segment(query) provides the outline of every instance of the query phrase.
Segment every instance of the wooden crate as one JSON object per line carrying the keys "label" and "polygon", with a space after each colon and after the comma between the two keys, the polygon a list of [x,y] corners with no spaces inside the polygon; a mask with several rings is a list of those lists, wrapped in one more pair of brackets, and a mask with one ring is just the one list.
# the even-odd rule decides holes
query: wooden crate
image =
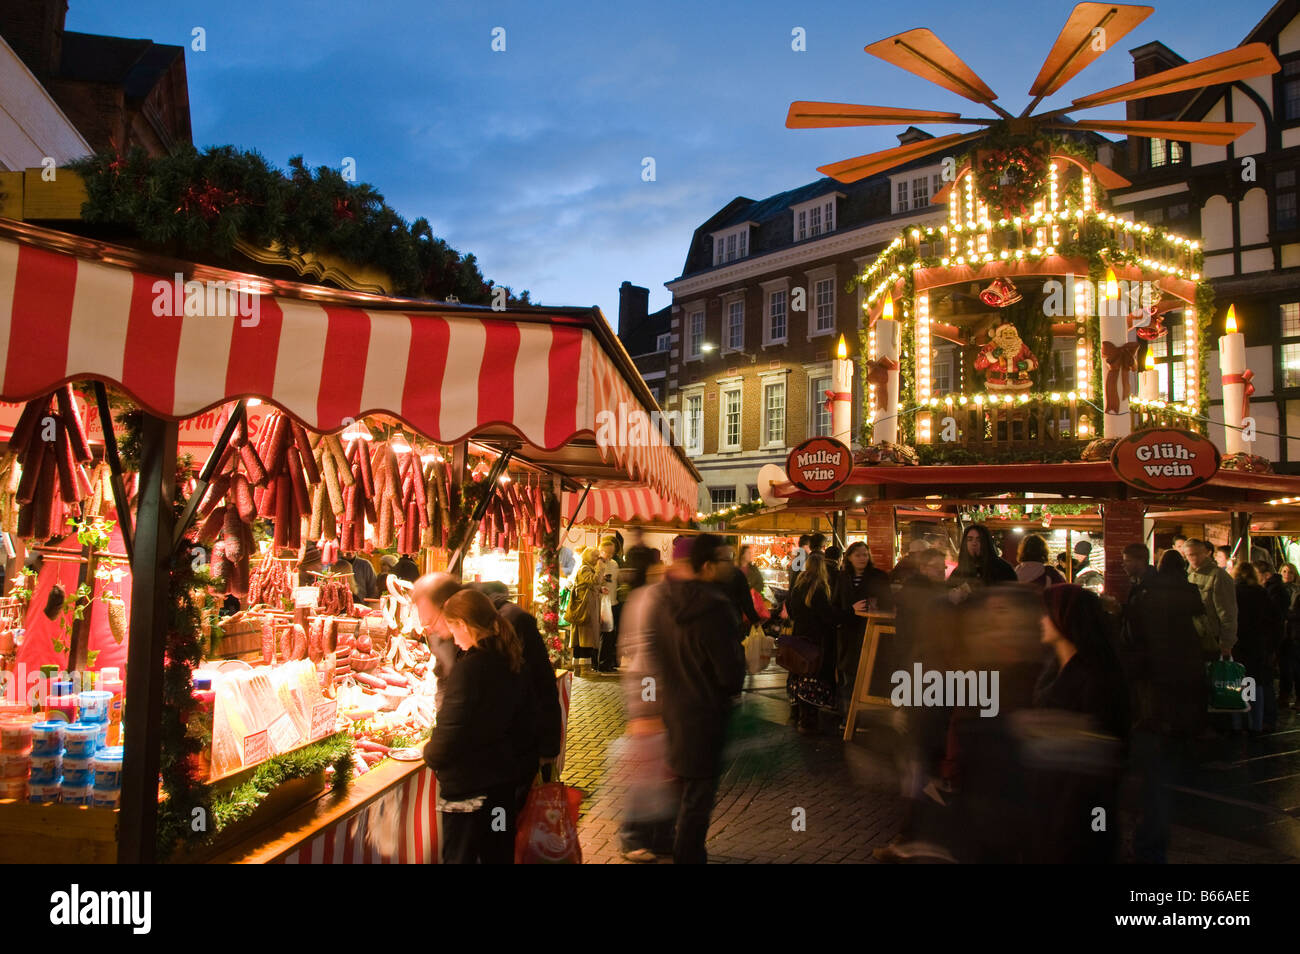
{"label": "wooden crate", "polygon": [[118,810],[77,805],[49,804],[32,804],[24,801],[0,800],[0,863],[97,864],[113,864],[117,859]]}

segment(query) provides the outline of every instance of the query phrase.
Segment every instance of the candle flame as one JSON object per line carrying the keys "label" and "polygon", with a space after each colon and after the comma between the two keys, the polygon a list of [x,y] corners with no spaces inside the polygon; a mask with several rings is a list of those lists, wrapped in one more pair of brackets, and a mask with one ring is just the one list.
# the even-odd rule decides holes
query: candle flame
{"label": "candle flame", "polygon": [[1146,355],[1145,364],[1145,369],[1148,371],[1154,371],[1156,368],[1153,351],[1148,350]]}
{"label": "candle flame", "polygon": [[1118,298],[1119,291],[1117,278],[1113,269],[1108,267],[1105,278],[1105,287],[1104,294],[1107,299],[1113,300]]}
{"label": "candle flame", "polygon": [[841,335],[838,343],[837,354],[838,359],[843,360],[847,358],[847,347],[844,335]]}
{"label": "candle flame", "polygon": [[888,320],[894,320],[894,303],[891,295],[887,292],[882,309],[881,318]]}
{"label": "candle flame", "polygon": [[1230,305],[1227,312],[1225,326],[1227,334],[1235,334],[1238,330],[1235,315],[1235,305]]}

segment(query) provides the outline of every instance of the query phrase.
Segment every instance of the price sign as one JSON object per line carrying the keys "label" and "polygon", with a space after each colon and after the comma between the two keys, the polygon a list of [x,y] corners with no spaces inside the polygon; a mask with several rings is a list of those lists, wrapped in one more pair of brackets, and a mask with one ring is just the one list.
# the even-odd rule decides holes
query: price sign
{"label": "price sign", "polygon": [[335,732],[336,722],[337,700],[327,700],[314,706],[312,712],[310,734],[311,741],[315,741]]}
{"label": "price sign", "polygon": [[273,750],[278,753],[286,752],[300,744],[302,740],[301,736],[288,713],[282,713],[267,729]]}
{"label": "price sign", "polygon": [[267,729],[245,737],[243,744],[243,766],[257,764],[269,758],[271,754],[269,737]]}
{"label": "price sign", "polygon": [[315,609],[319,598],[320,591],[319,587],[296,587],[293,592],[294,605],[295,609]]}

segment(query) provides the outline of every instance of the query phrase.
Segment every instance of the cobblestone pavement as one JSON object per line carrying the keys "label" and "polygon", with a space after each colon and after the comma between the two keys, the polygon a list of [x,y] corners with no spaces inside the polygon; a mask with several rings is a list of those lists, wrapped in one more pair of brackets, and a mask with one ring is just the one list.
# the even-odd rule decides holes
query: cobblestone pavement
{"label": "cobblestone pavement", "polygon": [[[717,863],[874,863],[871,848],[886,844],[899,828],[903,805],[891,754],[892,734],[885,725],[864,718],[853,744],[843,744],[831,724],[820,737],[801,737],[789,723],[783,671],[771,670],[748,679],[739,715],[739,731],[721,779],[708,840],[710,860]],[[622,802],[628,790],[629,770],[618,755],[625,724],[619,681],[611,676],[581,676],[573,684],[564,781],[585,791],[579,828],[586,863],[623,863],[618,834]],[[1179,863],[1295,863],[1299,853],[1210,833],[1221,827],[1212,820],[1201,828],[1174,825],[1169,861]],[[806,830],[796,832],[792,824],[801,808],[806,819]]]}

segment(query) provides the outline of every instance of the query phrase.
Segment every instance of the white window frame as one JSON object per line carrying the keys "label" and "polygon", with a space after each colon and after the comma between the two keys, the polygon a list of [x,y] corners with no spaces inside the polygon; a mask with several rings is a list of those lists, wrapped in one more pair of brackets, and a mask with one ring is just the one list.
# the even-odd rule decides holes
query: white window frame
{"label": "white window frame", "polygon": [[[826,428],[823,435],[818,429],[818,419],[825,402],[824,392],[832,389],[833,378],[831,365],[827,363],[822,365],[809,366],[805,368],[808,385],[808,408],[806,437],[831,435],[831,418],[828,412],[826,415]],[[826,382],[820,387],[816,386],[820,380]],[[787,428],[788,426],[788,410],[787,412]]]}
{"label": "white window frame", "polygon": [[[790,283],[788,277],[761,283],[762,295],[762,308],[763,346],[783,345],[789,341],[790,327],[790,304],[789,287]],[[774,293],[784,293],[785,334],[779,338],[772,335],[772,300]]]}
{"label": "white window frame", "polygon": [[[741,352],[744,350],[745,328],[744,298],[740,297],[725,302],[723,318],[723,353],[729,353]],[[740,317],[739,339],[738,343],[733,343],[731,337],[731,326],[732,310],[739,305]]]}
{"label": "white window frame", "polygon": [[657,335],[656,342],[656,353],[662,353],[670,350],[671,346],[671,332]]}
{"label": "white window frame", "polygon": [[713,233],[714,247],[713,265],[716,267],[745,259],[749,254],[749,229],[755,223],[747,222],[739,226]]}
{"label": "white window frame", "polygon": [[[758,400],[759,404],[758,429],[758,442],[759,450],[777,450],[788,446],[790,434],[790,397],[789,368],[782,368],[758,375]],[[768,441],[767,437],[769,422],[767,412],[767,388],[779,384],[781,388],[781,441]]]}
{"label": "white window frame", "polygon": [[[708,486],[707,490],[710,500],[710,514],[724,507],[733,506],[737,503],[739,499],[736,487],[734,485],[730,487],[724,486]],[[724,493],[730,491],[733,499],[729,501],[715,501],[713,496],[715,491]]]}
{"label": "white window frame", "polygon": [[[720,379],[718,394],[718,453],[734,453],[742,450],[744,431],[744,405],[743,382],[739,377],[732,379]],[[728,440],[728,400],[733,394],[736,399],[736,441],[732,442]]]}
{"label": "white window frame", "polygon": [[[702,349],[707,331],[707,313],[703,302],[695,305],[687,307],[684,325],[685,335],[683,351],[686,361],[698,361],[703,360],[704,354]],[[700,318],[698,343],[695,337],[695,320],[697,316]]]}
{"label": "white window frame", "polygon": [[[689,389],[683,389],[681,393],[682,423],[683,432],[682,439],[685,451],[688,456],[700,456],[703,452],[704,416],[704,393],[703,384]],[[692,442],[691,423],[692,405],[694,401],[698,401],[699,413],[699,422],[694,434],[694,442]]]}
{"label": "white window frame", "polygon": [[[808,271],[805,275],[809,292],[807,315],[807,339],[833,334],[837,326],[837,311],[836,294],[837,271],[834,265]],[[830,281],[830,292],[831,322],[828,328],[821,329],[817,328],[817,286],[825,281]]]}
{"label": "white window frame", "polygon": [[919,210],[924,208],[930,204],[929,179],[929,175],[924,175],[912,179],[912,190],[911,195],[913,208]]}
{"label": "white window frame", "polygon": [[905,179],[895,181],[895,206],[894,211],[897,213],[909,211],[910,189],[910,181]]}
{"label": "white window frame", "polygon": [[828,236],[835,228],[835,203],[846,195],[841,192],[830,192],[792,206],[792,237],[795,242]]}

